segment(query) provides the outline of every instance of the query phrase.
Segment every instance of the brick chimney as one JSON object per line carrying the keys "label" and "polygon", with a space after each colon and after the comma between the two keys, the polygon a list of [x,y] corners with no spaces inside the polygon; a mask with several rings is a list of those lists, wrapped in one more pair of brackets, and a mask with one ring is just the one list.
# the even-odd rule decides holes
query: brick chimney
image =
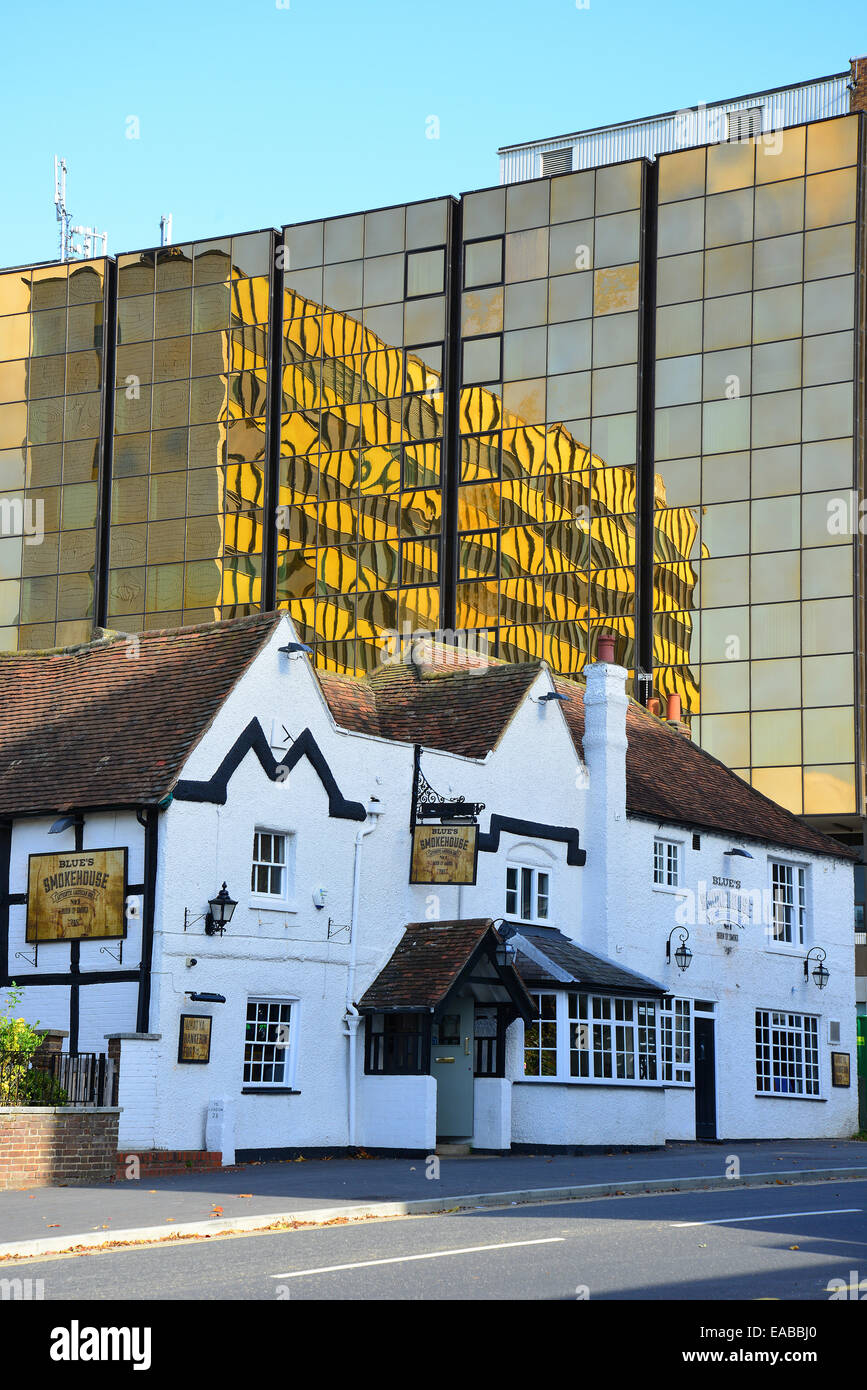
{"label": "brick chimney", "polygon": [[862,57],[850,59],[850,111],[867,111],[867,55]]}
{"label": "brick chimney", "polygon": [[[588,771],[585,841],[587,860],[584,872],[584,903],[582,940],[589,950],[608,956],[613,948],[614,935],[622,926],[622,899],[619,895],[626,861],[626,713],[629,702],[625,692],[626,669],[609,661],[600,660],[585,667],[586,684],[584,698],[585,722],[583,748]],[[600,639],[600,654],[610,655],[610,647]]]}

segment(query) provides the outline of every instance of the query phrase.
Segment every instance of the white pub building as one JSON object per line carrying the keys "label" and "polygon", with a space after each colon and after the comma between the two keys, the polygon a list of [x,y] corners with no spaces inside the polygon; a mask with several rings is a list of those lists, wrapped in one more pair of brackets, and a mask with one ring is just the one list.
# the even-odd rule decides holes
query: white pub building
{"label": "white pub building", "polygon": [[63,1033],[70,1052],[109,1052],[116,1059],[121,1151],[220,1151],[223,1163],[315,1152],[429,1153],[443,1139],[490,1151],[660,1145],[671,1140],[850,1136],[857,1127],[853,950],[853,861],[849,852],[769,801],[692,743],[681,729],[631,702],[605,638],[583,684],[556,678],[544,664],[506,665],[430,648],[357,680],[314,670],[286,615],[268,614],[203,627],[102,638],[74,649],[0,656],[0,1002],[13,980],[25,990],[19,1012]]}

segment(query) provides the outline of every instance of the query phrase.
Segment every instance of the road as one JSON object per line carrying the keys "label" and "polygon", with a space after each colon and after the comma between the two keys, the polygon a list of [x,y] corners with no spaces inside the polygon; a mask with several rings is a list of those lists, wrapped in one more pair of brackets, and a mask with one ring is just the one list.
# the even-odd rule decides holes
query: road
{"label": "road", "polygon": [[564,1202],[362,1223],[33,1261],[3,1268],[1,1273],[43,1280],[45,1300],[412,1300],[705,1300],[762,1299],[829,1301],[829,1280],[865,1280],[861,1293],[867,1295],[867,1182],[859,1180],[773,1187]]}

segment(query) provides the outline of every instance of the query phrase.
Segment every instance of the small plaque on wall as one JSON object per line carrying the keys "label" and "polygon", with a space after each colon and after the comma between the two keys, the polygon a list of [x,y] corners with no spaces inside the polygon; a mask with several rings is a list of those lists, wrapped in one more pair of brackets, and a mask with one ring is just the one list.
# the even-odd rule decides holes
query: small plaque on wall
{"label": "small plaque on wall", "polygon": [[209,1063],[210,1054],[212,1017],[202,1016],[185,1014],[180,1016],[178,1063]]}
{"label": "small plaque on wall", "polygon": [[850,1087],[850,1053],[832,1052],[831,1056],[832,1064],[832,1086],[837,1087]]}

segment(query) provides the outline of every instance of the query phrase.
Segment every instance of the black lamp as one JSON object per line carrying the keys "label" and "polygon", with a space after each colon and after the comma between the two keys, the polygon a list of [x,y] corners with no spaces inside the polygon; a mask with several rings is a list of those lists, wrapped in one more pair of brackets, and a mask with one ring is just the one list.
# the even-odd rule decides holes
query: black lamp
{"label": "black lamp", "polygon": [[230,898],[225,880],[219,893],[209,900],[209,911],[205,916],[205,931],[207,935],[223,934],[233,915],[237,902]]}
{"label": "black lamp", "polygon": [[[496,963],[500,966],[506,968],[514,966],[517,955],[517,947],[509,944],[508,939],[501,939],[498,943],[495,953]],[[506,918],[502,917],[493,920],[491,924],[495,930],[504,924],[508,925]]]}
{"label": "black lamp", "polygon": [[685,944],[689,934],[686,928],[677,927],[672,929],[666,945],[666,960],[670,963],[672,957],[671,946],[671,938],[677,930],[681,933],[681,941],[674,953],[674,959],[681,971],[686,971],[690,964],[694,954]]}
{"label": "black lamp", "polygon": [[817,954],[817,963],[812,972],[813,979],[818,989],[825,989],[830,973],[826,968],[824,964],[826,953],[823,947],[813,946],[804,961],[804,973],[805,979],[809,979],[809,963],[814,950]]}

